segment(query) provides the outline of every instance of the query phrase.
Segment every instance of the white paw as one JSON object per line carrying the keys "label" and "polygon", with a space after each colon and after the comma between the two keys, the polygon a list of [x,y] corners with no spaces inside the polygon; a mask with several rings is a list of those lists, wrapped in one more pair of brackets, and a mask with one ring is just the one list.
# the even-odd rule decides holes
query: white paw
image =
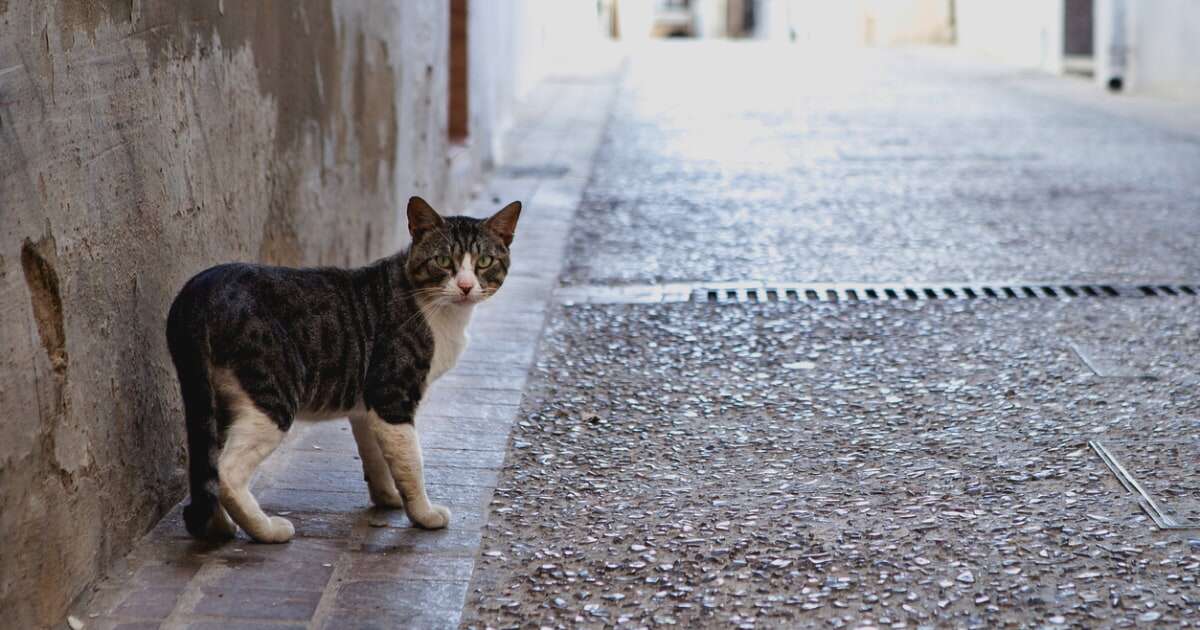
{"label": "white paw", "polygon": [[409,518],[418,526],[425,529],[439,529],[444,528],[450,523],[451,513],[447,507],[433,504],[429,504],[428,509],[418,514],[415,510],[408,512]]}
{"label": "white paw", "polygon": [[268,543],[283,543],[287,542],[293,537],[295,530],[293,524],[288,520],[282,517],[276,516],[269,517],[269,529],[266,537],[259,540],[259,542]]}
{"label": "white paw", "polygon": [[384,508],[388,508],[399,509],[404,507],[404,503],[402,498],[398,492],[393,489],[389,491],[385,490],[379,490],[369,485],[369,490],[372,503],[377,506]]}

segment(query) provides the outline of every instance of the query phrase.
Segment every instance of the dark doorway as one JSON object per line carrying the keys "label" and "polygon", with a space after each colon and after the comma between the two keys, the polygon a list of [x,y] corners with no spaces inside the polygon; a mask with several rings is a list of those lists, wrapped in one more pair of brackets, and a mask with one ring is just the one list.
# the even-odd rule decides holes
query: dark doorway
{"label": "dark doorway", "polygon": [[737,38],[752,37],[755,29],[755,2],[751,0],[729,0],[726,9],[727,36]]}
{"label": "dark doorway", "polygon": [[450,22],[448,120],[448,135],[451,142],[465,142],[469,134],[469,100],[468,67],[469,54],[468,43],[468,0],[450,0]]}
{"label": "dark doorway", "polygon": [[1093,0],[1066,0],[1065,4],[1064,37],[1064,53],[1069,56],[1093,56]]}
{"label": "dark doorway", "polygon": [[1093,26],[1094,0],[1064,0],[1064,38],[1063,42],[1064,70],[1069,73],[1092,76],[1094,47],[1093,42]]}

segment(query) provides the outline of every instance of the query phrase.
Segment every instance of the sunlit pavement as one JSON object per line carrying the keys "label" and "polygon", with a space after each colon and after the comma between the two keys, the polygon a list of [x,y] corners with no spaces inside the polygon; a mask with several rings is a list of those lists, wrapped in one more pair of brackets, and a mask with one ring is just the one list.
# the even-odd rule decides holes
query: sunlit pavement
{"label": "sunlit pavement", "polygon": [[966,59],[951,50],[810,50],[745,43],[705,44],[669,42],[633,56],[573,235],[568,283],[759,279],[819,281],[1083,280],[1128,281],[1198,278],[1200,258],[1195,255],[1200,225],[1200,116],[1189,133],[1176,128],[1166,114],[1187,104],[1136,107],[1142,101],[1108,95],[1082,79],[1052,77]]}
{"label": "sunlit pavement", "polygon": [[[1200,437],[1199,298],[1180,296],[1149,299],[946,300],[913,302],[561,306],[553,311],[486,525],[463,622],[471,627],[1025,627],[1188,626],[1200,618],[1200,530],[1160,531],[1087,444],[1105,442],[1150,492],[1185,520],[1200,521]],[[670,42],[633,56],[575,221],[563,283],[575,287],[684,281],[751,280],[853,282],[1024,281],[1157,282],[1200,278],[1196,236],[1200,231],[1200,127],[1180,126],[1176,105],[1110,100],[1085,83],[999,67],[944,51],[811,51],[755,45]]]}

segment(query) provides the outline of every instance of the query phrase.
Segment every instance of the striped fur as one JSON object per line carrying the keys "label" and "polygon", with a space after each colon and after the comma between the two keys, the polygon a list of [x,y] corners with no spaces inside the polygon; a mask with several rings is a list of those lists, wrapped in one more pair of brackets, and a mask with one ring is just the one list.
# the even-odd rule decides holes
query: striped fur
{"label": "striped fur", "polygon": [[[494,294],[504,281],[510,263],[509,250],[521,206],[516,201],[485,221],[466,217],[441,217],[423,200],[414,196],[407,207],[413,244],[405,251],[360,269],[299,269],[230,263],[205,270],[187,282],[171,306],[167,323],[167,342],[177,371],[186,414],[191,501],[183,513],[188,531],[196,537],[230,533],[231,524],[220,506],[255,539],[278,543],[291,537],[291,525],[278,517],[266,518],[248,492],[249,477],[297,417],[355,417],[360,450],[375,456],[366,472],[374,500],[394,507],[401,497],[412,521],[423,526],[445,526],[437,509],[425,499],[420,473],[420,452],[414,444],[415,427],[398,433],[387,428],[413,424],[416,409],[433,377],[453,364],[444,351],[451,345],[454,358],[461,349],[452,333],[455,326],[464,329],[473,306]],[[407,475],[389,486],[383,467]],[[363,445],[368,435],[384,442]],[[237,435],[236,446],[226,442]]]}

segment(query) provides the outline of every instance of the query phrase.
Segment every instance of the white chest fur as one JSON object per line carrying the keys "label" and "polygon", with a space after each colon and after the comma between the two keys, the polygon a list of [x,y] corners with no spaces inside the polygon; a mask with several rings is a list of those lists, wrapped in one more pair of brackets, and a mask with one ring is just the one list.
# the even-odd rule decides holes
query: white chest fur
{"label": "white chest fur", "polygon": [[434,353],[426,383],[427,387],[455,365],[459,357],[466,346],[469,338],[466,330],[474,307],[467,305],[455,305],[446,308],[442,308],[433,313],[426,315],[426,320],[433,333],[434,339]]}

